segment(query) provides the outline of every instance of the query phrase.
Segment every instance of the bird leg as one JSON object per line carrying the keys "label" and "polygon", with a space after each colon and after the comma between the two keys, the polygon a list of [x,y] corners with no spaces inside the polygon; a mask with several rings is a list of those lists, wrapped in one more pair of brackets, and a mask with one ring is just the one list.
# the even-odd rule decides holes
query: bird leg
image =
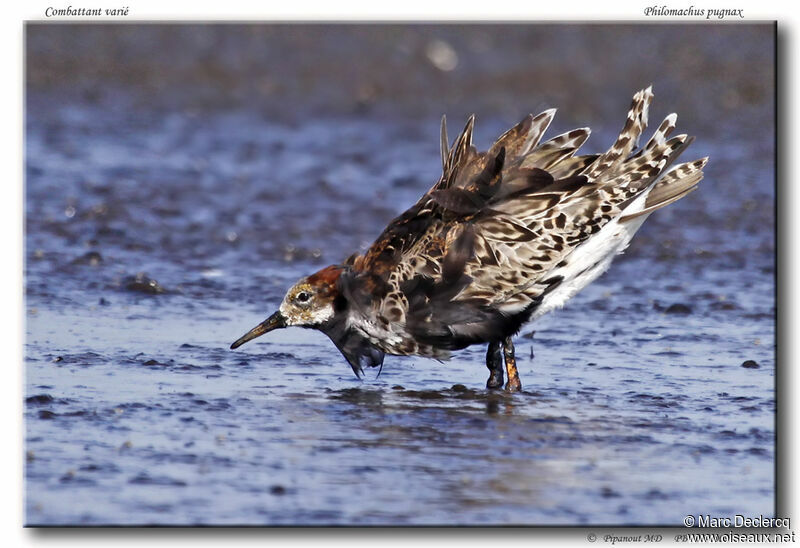
{"label": "bird leg", "polygon": [[516,365],[513,341],[511,335],[503,341],[503,347],[507,377],[507,382],[504,389],[509,392],[513,392],[520,391],[522,387]]}
{"label": "bird leg", "polygon": [[500,388],[503,384],[503,358],[501,352],[501,342],[493,342],[488,345],[486,357],[486,363],[487,367],[490,371],[490,376],[486,385],[490,389]]}

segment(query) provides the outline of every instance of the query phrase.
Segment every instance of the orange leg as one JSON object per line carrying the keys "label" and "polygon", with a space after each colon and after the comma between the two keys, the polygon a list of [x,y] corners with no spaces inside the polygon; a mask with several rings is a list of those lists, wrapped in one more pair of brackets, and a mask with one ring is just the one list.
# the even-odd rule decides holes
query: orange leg
{"label": "orange leg", "polygon": [[517,368],[512,337],[508,336],[503,343],[503,348],[507,378],[507,382],[504,389],[509,392],[513,392],[520,391],[522,387]]}

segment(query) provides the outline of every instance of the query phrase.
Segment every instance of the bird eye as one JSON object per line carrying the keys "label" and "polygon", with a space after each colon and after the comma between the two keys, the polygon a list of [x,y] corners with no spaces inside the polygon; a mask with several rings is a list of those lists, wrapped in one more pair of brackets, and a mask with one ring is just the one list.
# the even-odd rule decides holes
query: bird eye
{"label": "bird eye", "polygon": [[299,302],[300,302],[304,303],[309,301],[311,297],[309,293],[305,291],[301,291],[296,295],[295,299]]}

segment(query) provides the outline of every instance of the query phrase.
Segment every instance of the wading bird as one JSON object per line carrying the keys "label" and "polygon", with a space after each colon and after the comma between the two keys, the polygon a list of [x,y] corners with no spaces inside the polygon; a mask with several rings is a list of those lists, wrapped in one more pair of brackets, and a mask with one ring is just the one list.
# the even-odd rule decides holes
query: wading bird
{"label": "wading bird", "polygon": [[670,113],[643,147],[637,149],[639,138],[646,126],[652,89],[636,92],[619,138],[606,153],[574,156],[590,134],[589,128],[576,129],[542,142],[542,136],[554,116],[555,109],[528,116],[500,137],[487,151],[480,154],[472,144],[474,115],[449,147],[444,117],[441,129],[442,176],[416,204],[391,222],[367,251],[301,279],[287,291],[279,310],[232,344],[232,349],[275,329],[296,326],[318,329],[331,339],[360,378],[364,367],[382,366],[385,354],[425,356],[441,360],[449,359],[450,352],[475,344],[487,344],[488,388],[501,388],[506,372],[506,391],[521,390],[512,338],[524,324],[560,306],[609,268],[612,259],[626,248],[634,234],[653,211],[678,200],[696,188],[707,158],[672,166],[693,139],[684,134],[669,138],[678,117]]}

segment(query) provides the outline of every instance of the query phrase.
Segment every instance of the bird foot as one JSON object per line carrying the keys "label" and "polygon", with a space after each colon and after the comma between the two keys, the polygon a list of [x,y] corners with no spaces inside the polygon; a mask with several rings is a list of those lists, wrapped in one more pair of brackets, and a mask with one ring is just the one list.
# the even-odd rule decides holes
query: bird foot
{"label": "bird foot", "polygon": [[505,391],[512,393],[521,391],[522,387],[519,377],[509,379],[505,386]]}
{"label": "bird foot", "polygon": [[503,387],[503,374],[502,370],[498,371],[492,371],[486,385],[487,389],[497,389]]}
{"label": "bird foot", "polygon": [[503,341],[499,341],[490,343],[487,350],[486,363],[487,367],[490,371],[490,376],[486,385],[487,389],[498,389],[502,387],[504,378],[503,364],[505,364],[505,372],[508,380],[505,386],[505,390],[511,393],[520,391],[522,387],[518,372],[516,365],[513,342],[510,336]]}

